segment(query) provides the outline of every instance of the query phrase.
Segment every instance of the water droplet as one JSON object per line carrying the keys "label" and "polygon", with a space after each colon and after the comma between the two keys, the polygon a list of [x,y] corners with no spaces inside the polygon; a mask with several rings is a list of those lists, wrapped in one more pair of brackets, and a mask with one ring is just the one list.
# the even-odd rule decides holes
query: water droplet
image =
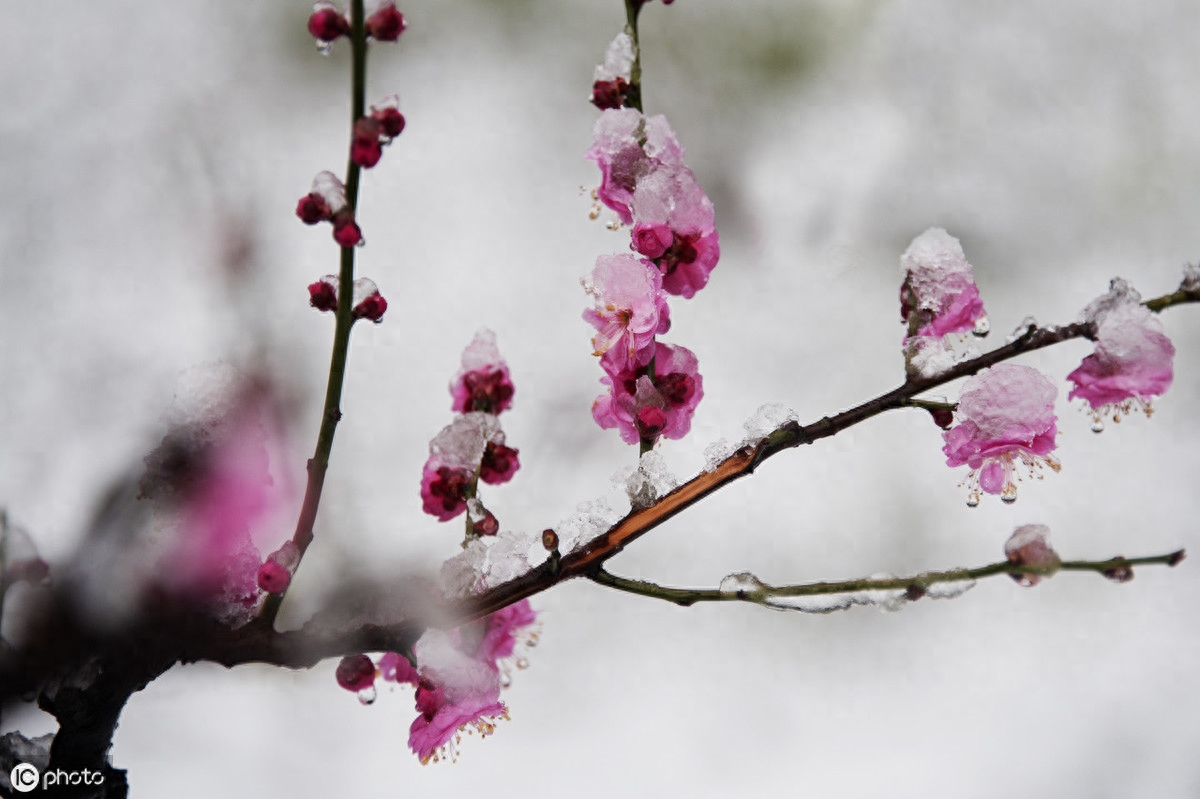
{"label": "water droplet", "polygon": [[974,327],[972,331],[973,335],[980,337],[986,336],[990,330],[990,324],[986,316],[982,316],[974,322]]}
{"label": "water droplet", "polygon": [[1015,502],[1017,498],[1017,486],[1011,480],[1004,485],[1000,494],[1000,499],[1007,504],[1011,504]]}
{"label": "water droplet", "polygon": [[333,43],[329,41],[317,40],[316,45],[318,53],[324,56],[330,55],[333,47]]}
{"label": "water droplet", "polygon": [[512,683],[512,679],[510,674],[506,671],[501,673],[499,679],[501,688],[509,688]]}
{"label": "water droplet", "polygon": [[360,248],[361,248],[366,246],[366,242],[365,237],[360,237],[359,241],[354,245]]}
{"label": "water droplet", "polygon": [[377,693],[375,686],[373,685],[359,691],[357,695],[359,702],[363,705],[371,705],[376,701]]}
{"label": "water droplet", "polygon": [[1092,432],[1097,433],[1101,433],[1105,428],[1103,420],[1096,416],[1093,420],[1090,428]]}
{"label": "water droplet", "polygon": [[532,648],[536,647],[539,642],[539,637],[537,633],[531,633],[528,637],[527,641],[525,642],[527,647]]}
{"label": "water droplet", "polygon": [[608,230],[615,231],[620,228],[620,222],[615,219],[607,221],[606,226]]}
{"label": "water droplet", "polygon": [[980,496],[977,492],[973,492],[969,493],[966,500],[966,506],[973,508],[978,506],[980,502]]}
{"label": "water droplet", "polygon": [[527,669],[530,665],[528,659],[523,657],[517,659],[516,663],[516,667],[521,670]]}

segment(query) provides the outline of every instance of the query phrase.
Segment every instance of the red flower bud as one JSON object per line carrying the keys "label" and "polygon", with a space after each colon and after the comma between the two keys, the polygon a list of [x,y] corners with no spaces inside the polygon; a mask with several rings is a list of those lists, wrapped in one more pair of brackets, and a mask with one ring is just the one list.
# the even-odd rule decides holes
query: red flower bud
{"label": "red flower bud", "polygon": [[313,192],[301,198],[298,203],[295,214],[307,225],[313,225],[331,218],[332,214],[329,204],[319,193]]}
{"label": "red flower bud", "polygon": [[335,7],[328,3],[318,3],[308,21],[308,30],[311,35],[320,42],[331,42],[336,39],[350,34],[351,30],[348,20]]}
{"label": "red flower bud", "polygon": [[311,306],[322,312],[336,311],[337,306],[337,296],[335,286],[325,278],[308,285]]}
{"label": "red flower bud", "polygon": [[402,13],[397,10],[392,2],[388,2],[383,5],[374,13],[367,17],[364,24],[367,35],[380,42],[395,42],[399,36],[406,28],[406,22]]}

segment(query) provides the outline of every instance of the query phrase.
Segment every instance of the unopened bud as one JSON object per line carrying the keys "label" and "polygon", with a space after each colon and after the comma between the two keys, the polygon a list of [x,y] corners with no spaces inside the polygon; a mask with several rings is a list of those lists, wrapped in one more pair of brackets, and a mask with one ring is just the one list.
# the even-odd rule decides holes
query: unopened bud
{"label": "unopened bud", "polygon": [[265,592],[273,594],[281,594],[288,588],[291,578],[290,572],[282,565],[274,561],[268,560],[259,567],[257,574],[257,586]]}
{"label": "unopened bud", "polygon": [[348,21],[330,2],[319,2],[314,5],[314,9],[308,21],[308,31],[318,42],[329,43],[340,37],[349,35],[352,30]]}
{"label": "unopened bud", "polygon": [[380,42],[395,42],[399,36],[406,28],[406,22],[402,13],[397,10],[393,2],[385,2],[373,13],[366,18],[364,25],[367,35]]}
{"label": "unopened bud", "polygon": [[548,551],[553,551],[558,549],[559,543],[559,538],[557,534],[553,529],[547,528],[542,532],[542,546]]}
{"label": "unopened bud", "polygon": [[326,277],[309,285],[310,305],[320,311],[325,312],[335,311],[337,307],[337,296],[335,284]]}
{"label": "unopened bud", "polygon": [[337,667],[335,675],[338,683],[344,689],[355,692],[361,691],[373,686],[375,681],[376,673],[375,665],[367,655],[361,654],[343,658]]}

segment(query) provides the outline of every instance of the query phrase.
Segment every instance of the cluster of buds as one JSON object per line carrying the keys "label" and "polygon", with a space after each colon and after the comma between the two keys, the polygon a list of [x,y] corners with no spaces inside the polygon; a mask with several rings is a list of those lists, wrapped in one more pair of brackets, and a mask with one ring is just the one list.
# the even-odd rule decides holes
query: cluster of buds
{"label": "cluster of buds", "polygon": [[[380,293],[375,283],[367,278],[357,278],[352,285],[352,320],[364,319],[377,323],[381,322],[389,304]],[[338,295],[339,277],[335,275],[326,275],[308,286],[310,305],[321,312],[336,312],[338,304]]]}
{"label": "cluster of buds", "polygon": [[334,240],[342,247],[352,247],[361,244],[363,240],[361,231],[354,218],[354,210],[347,203],[344,184],[332,172],[322,171],[314,178],[310,193],[300,198],[296,210],[297,217],[307,225],[315,225],[325,221],[332,223]]}
{"label": "cluster of buds", "polygon": [[605,109],[595,124],[593,145],[586,154],[601,169],[601,183],[595,193],[596,200],[614,211],[622,224],[631,226],[630,248],[634,254],[600,256],[592,273],[582,280],[585,291],[596,301],[583,318],[598,330],[591,343],[606,375],[600,380],[607,390],[593,402],[593,418],[604,429],[618,429],[623,440],[649,450],[660,437],[676,439],[686,435],[703,392],[696,356],[688,349],[656,340],[670,329],[669,295],[690,299],[706,285],[720,253],[712,203],[683,161],[684,152],[664,116],[644,117],[638,110],[600,100],[610,94],[622,95],[635,56],[631,37],[622,33],[610,44],[604,64],[597,68],[592,102]]}
{"label": "cluster of buds", "polygon": [[[324,0],[315,4],[307,26],[310,34],[317,40],[318,48],[322,53],[328,53],[334,41],[340,38],[350,36],[352,29],[348,16],[340,11],[335,5]],[[369,38],[383,42],[395,42],[407,26],[402,13],[397,10],[392,0],[373,3],[364,21],[364,32]]]}
{"label": "cluster of buds", "polygon": [[390,95],[378,106],[371,106],[370,114],[359,118],[353,126],[351,148],[351,160],[363,168],[370,168],[376,165],[382,156],[382,149],[404,130],[406,122],[399,110],[399,100],[397,95]]}
{"label": "cluster of buds", "polygon": [[499,532],[499,524],[494,515],[484,507],[478,496],[478,481],[494,485],[509,482],[520,467],[518,450],[507,446],[497,415],[511,407],[514,389],[507,365],[497,350],[494,333],[482,328],[462,354],[462,368],[450,385],[452,409],[461,414],[431,441],[429,457],[423,469],[420,494],[425,512],[444,522],[468,511],[468,537],[493,536]]}

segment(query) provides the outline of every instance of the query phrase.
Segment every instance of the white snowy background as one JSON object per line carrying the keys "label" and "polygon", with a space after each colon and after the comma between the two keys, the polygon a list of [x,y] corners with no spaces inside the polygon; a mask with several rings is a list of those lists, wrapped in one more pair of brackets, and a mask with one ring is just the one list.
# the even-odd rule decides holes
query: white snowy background
{"label": "white snowy background", "polygon": [[[706,291],[673,305],[671,340],[698,353],[706,388],[689,437],[660,449],[678,477],[697,473],[707,443],[733,436],[762,402],[788,403],[808,422],[892,388],[901,380],[898,258],[913,236],[936,224],[961,238],[993,322],[992,347],[1025,317],[1067,323],[1118,274],[1149,296],[1174,290],[1184,262],[1200,257],[1200,5],[1188,2],[684,0],[643,13],[645,109],[668,116],[716,207],[724,255]],[[542,641],[505,695],[513,716],[489,740],[467,739],[458,764],[423,767],[405,749],[412,694],[385,690],[372,708],[335,686],[332,661],[306,672],[196,665],[170,671],[127,704],[112,753],[138,797],[394,795],[744,796],[763,789],[804,796],[1193,797],[1200,794],[1200,584],[1195,559],[1174,570],[1147,568],[1119,587],[1093,575],[1061,575],[1031,591],[994,578],[955,601],[922,601],[895,615],[862,608],[824,618],[727,605],[684,609],[574,581],[537,597]],[[299,479],[317,427],[333,320],[308,308],[305,285],[337,265],[327,228],[304,228],[292,212],[317,170],[344,170],[348,120],[348,47],[321,59],[303,27],[310,6],[300,1],[111,2],[7,5],[0,63],[0,360],[0,501],[53,562],[69,557],[103,488],[133,468],[164,432],[158,421],[182,369],[219,359],[249,367],[256,351],[300,401],[289,462],[272,464],[280,480]],[[593,67],[624,20],[619,0],[409,0],[402,42],[372,51],[368,101],[398,91],[410,126],[362,182],[360,273],[375,278],[391,305],[384,323],[354,330],[343,412],[317,532],[285,623],[296,624],[322,590],[365,569],[377,576],[435,567],[456,550],[462,527],[422,515],[417,487],[428,441],[451,417],[446,386],[477,326],[495,329],[517,385],[516,406],[501,420],[524,465],[514,482],[487,495],[505,528],[537,532],[599,495],[636,454],[588,415],[599,386],[578,280],[601,254],[624,250],[628,238],[586,218],[596,167],[582,158],[596,112],[586,101]],[[750,570],[776,584],[994,562],[1015,525],[1045,522],[1066,558],[1200,550],[1198,425],[1200,309],[1184,306],[1162,317],[1178,348],[1175,384],[1150,421],[1137,416],[1094,436],[1060,381],[1061,474],[1022,488],[1017,503],[968,509],[927,415],[898,411],[788,454],[656,530],[609,564],[614,572],[675,585],[715,587],[727,572]],[[1090,349],[1076,341],[1021,359],[1061,379]],[[235,243],[249,248],[249,275],[234,282],[220,266]],[[52,730],[49,718],[33,710],[3,720],[31,734]]]}

